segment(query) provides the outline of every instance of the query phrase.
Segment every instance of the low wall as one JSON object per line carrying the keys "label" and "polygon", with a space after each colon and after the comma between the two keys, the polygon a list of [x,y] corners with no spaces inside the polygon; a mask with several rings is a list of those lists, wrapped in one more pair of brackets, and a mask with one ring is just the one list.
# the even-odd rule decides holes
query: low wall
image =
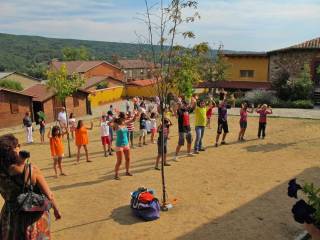
{"label": "low wall", "polygon": [[120,99],[124,96],[125,96],[125,88],[122,86],[118,86],[120,87],[113,87],[105,89],[97,90],[93,92],[89,95],[89,99],[91,103],[91,106],[94,107],[107,104],[107,103],[116,101]]}
{"label": "low wall", "polygon": [[127,86],[127,96],[129,97],[133,97],[137,96],[142,97],[153,97],[158,95],[157,92],[157,86],[155,85],[151,85],[147,86]]}

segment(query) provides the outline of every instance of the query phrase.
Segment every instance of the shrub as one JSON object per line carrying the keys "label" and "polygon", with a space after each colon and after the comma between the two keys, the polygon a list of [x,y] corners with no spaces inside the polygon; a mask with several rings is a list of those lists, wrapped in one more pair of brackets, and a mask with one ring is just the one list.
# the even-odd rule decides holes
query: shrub
{"label": "shrub", "polygon": [[282,100],[289,100],[292,94],[292,90],[290,84],[289,85],[290,74],[284,69],[282,69],[277,72],[277,74],[275,80],[272,81],[272,89],[276,92],[276,96]]}
{"label": "shrub", "polygon": [[13,90],[22,91],[23,89],[23,88],[20,82],[14,81],[15,80],[11,80],[7,79],[9,80],[0,80],[0,87],[1,87]]}
{"label": "shrub", "polygon": [[244,99],[246,101],[250,104],[258,105],[259,104],[267,104],[269,105],[277,101],[277,97],[276,97],[274,92],[273,91],[259,90],[253,90],[246,93]]}
{"label": "shrub", "polygon": [[314,103],[310,100],[297,100],[293,102],[292,103],[295,109],[296,108],[309,109],[313,109],[314,105]]}
{"label": "shrub", "polygon": [[293,100],[306,99],[310,99],[312,95],[313,87],[313,83],[311,79],[310,69],[309,65],[305,64],[304,69],[301,73],[300,77],[294,81],[293,82],[292,91],[293,95],[291,99]]}
{"label": "shrub", "polygon": [[106,82],[100,82],[96,87],[97,90],[102,89],[108,88],[108,83]]}

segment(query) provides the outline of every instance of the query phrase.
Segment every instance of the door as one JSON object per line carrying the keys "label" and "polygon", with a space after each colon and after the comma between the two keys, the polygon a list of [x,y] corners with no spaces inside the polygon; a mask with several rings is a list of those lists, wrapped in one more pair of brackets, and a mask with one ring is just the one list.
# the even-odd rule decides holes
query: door
{"label": "door", "polygon": [[33,120],[37,123],[35,124],[39,124],[39,117],[37,113],[40,111],[44,112],[43,111],[43,104],[40,102],[33,102],[33,115],[35,119]]}

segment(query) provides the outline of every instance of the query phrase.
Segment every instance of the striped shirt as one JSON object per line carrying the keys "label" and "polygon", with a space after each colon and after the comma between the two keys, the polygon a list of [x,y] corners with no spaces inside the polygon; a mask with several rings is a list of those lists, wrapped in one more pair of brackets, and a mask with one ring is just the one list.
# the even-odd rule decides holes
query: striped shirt
{"label": "striped shirt", "polygon": [[133,132],[134,130],[134,122],[129,123],[127,124],[127,128],[129,132]]}

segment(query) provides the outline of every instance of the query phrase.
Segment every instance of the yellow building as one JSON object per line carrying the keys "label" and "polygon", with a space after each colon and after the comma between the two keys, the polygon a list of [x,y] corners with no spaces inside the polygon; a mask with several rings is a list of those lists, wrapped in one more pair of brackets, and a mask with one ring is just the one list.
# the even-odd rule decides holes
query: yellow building
{"label": "yellow building", "polygon": [[269,59],[267,53],[229,53],[224,55],[225,62],[228,67],[226,73],[226,81],[201,82],[196,88],[214,88],[237,89],[245,90],[260,89],[268,89],[272,86],[268,80],[268,73]]}
{"label": "yellow building", "polygon": [[232,81],[238,81],[259,82],[268,82],[268,57],[266,53],[248,53],[244,54],[240,53],[235,53],[233,54],[225,54],[225,59],[228,66],[227,75],[227,79],[225,80]]}

